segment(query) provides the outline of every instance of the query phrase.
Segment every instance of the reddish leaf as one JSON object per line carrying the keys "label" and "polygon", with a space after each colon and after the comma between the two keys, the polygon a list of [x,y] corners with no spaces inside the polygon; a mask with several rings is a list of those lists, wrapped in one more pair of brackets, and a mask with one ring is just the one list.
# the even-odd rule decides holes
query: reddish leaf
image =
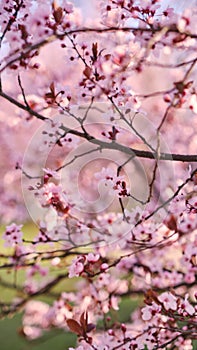
{"label": "reddish leaf", "polygon": [[26,29],[25,25],[19,24],[18,27],[21,32],[21,36],[23,40],[26,40],[28,36],[28,33]]}
{"label": "reddish leaf", "polygon": [[177,81],[179,82],[174,82],[174,84],[177,89],[180,93],[184,93],[183,92],[185,88],[185,86],[183,82],[184,81]]}
{"label": "reddish leaf", "polygon": [[53,95],[54,97],[55,95],[55,88],[54,83],[53,81],[50,85],[50,90]]}
{"label": "reddish leaf", "polygon": [[90,77],[92,70],[88,65],[84,70],[83,73],[87,78],[91,78]]}
{"label": "reddish leaf", "polygon": [[87,325],[87,333],[91,331],[97,327],[93,324],[91,323],[90,323]]}
{"label": "reddish leaf", "polygon": [[146,291],[145,296],[145,300],[144,300],[147,305],[151,305],[153,301],[157,303],[157,304],[161,304],[160,303],[158,300],[156,292],[155,292],[151,289],[150,289]]}
{"label": "reddish leaf", "polygon": [[94,61],[96,61],[98,56],[98,44],[97,43],[93,43],[92,46],[93,60]]}
{"label": "reddish leaf", "polygon": [[54,98],[53,94],[50,92],[45,94],[45,98]]}
{"label": "reddish leaf", "polygon": [[86,332],[88,321],[88,316],[87,312],[83,312],[81,315],[80,319],[80,323],[84,331]]}
{"label": "reddish leaf", "polygon": [[59,8],[55,9],[53,13],[56,23],[60,23],[62,19],[63,15],[63,9],[61,7],[57,7]]}
{"label": "reddish leaf", "polygon": [[173,231],[177,232],[177,226],[176,217],[175,219],[174,215],[170,215],[170,216],[165,222],[166,226],[171,230],[175,230]]}
{"label": "reddish leaf", "polygon": [[193,179],[194,185],[197,185],[197,171],[196,171],[193,176]]}
{"label": "reddish leaf", "polygon": [[81,326],[76,320],[72,319],[67,319],[67,321],[66,321],[68,326],[71,331],[78,335],[82,335],[81,336],[84,334],[83,329]]}
{"label": "reddish leaf", "polygon": [[53,103],[56,97],[55,93],[55,89],[54,82],[52,82],[49,87],[50,90],[51,91],[45,94],[45,98],[51,100],[48,102]]}

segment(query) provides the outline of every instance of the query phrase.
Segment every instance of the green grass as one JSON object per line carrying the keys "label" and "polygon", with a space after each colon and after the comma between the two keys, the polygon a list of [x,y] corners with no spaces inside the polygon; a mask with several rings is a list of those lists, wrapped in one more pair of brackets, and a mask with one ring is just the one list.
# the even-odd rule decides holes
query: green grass
{"label": "green grass", "polygon": [[76,335],[59,330],[54,330],[50,332],[45,333],[43,337],[35,341],[30,342],[25,339],[18,333],[21,328],[22,320],[22,315],[18,314],[12,318],[7,318],[1,321],[0,322],[0,349],[3,350],[67,350],[70,346],[75,346],[76,342]]}

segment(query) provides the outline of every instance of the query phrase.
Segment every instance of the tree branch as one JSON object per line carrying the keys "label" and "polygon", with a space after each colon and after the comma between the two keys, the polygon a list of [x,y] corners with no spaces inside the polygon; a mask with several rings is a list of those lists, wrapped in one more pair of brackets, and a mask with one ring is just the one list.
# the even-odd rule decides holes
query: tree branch
{"label": "tree branch", "polygon": [[[30,53],[31,51],[36,50],[58,39],[62,40],[63,39],[67,36],[74,34],[78,34],[83,33],[83,34],[94,33],[98,33],[121,32],[132,32],[136,33],[137,32],[141,33],[146,32],[156,33],[160,32],[163,28],[158,26],[157,28],[149,27],[138,27],[138,28],[130,26],[124,27],[117,27],[113,26],[115,27],[104,28],[106,27],[100,28],[89,28],[87,27],[70,30],[68,30],[61,34],[55,33],[46,38],[42,39],[41,41],[31,45],[27,45],[27,47],[15,57],[14,57],[6,63],[2,67],[0,70],[0,73],[6,69],[8,67]],[[173,26],[168,27],[166,31],[166,34],[171,33],[175,33],[183,35],[185,35],[185,37],[188,37],[196,39],[197,38],[197,34],[195,34],[188,32],[180,32],[178,28],[176,26],[172,25]],[[14,53],[9,55],[9,58],[16,55],[16,51]]]}
{"label": "tree branch", "polygon": [[[97,139],[93,136],[85,132],[81,132],[74,129],[70,129],[63,125],[62,124],[61,129],[68,133],[78,136],[85,139],[91,143],[98,145],[102,149],[107,149],[119,151],[123,153],[131,156],[135,156],[140,158],[151,159],[155,159],[169,161],[193,162],[197,162],[197,155],[180,154],[160,152],[159,158],[157,152],[154,152],[136,149],[128,147],[116,142],[107,142]],[[12,97],[1,91],[0,92],[0,96],[7,100],[11,103],[23,110],[29,113],[42,121],[51,120],[50,118],[45,117],[41,114],[35,111],[29,107],[23,104],[16,100]]]}
{"label": "tree branch", "polygon": [[0,91],[0,96],[2,97],[11,103],[23,110],[27,112],[33,116],[34,116],[39,119],[44,121],[46,120],[50,120],[50,118],[45,117],[39,113],[35,111],[28,106],[21,103],[12,97],[8,95],[2,91]]}

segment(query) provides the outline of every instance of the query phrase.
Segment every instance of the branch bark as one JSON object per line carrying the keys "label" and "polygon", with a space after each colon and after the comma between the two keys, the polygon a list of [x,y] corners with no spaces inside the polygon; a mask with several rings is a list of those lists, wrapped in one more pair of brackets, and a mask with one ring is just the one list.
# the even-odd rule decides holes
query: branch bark
{"label": "branch bark", "polygon": [[[146,150],[141,150],[128,147],[114,141],[110,142],[106,142],[98,139],[91,135],[86,132],[81,132],[74,129],[70,129],[63,125],[62,124],[61,129],[65,131],[65,133],[69,133],[85,139],[91,143],[97,145],[102,149],[107,149],[119,151],[123,153],[131,156],[135,156],[140,158],[169,161],[174,161],[189,162],[187,163],[193,162],[197,162],[197,153],[196,155],[168,153],[162,152],[158,155],[158,152],[153,152]],[[21,103],[12,97],[8,95],[2,91],[0,91],[0,96],[16,106],[21,109],[27,112],[38,119],[43,121],[50,120],[50,118],[45,117],[41,114],[35,111],[28,106]]]}

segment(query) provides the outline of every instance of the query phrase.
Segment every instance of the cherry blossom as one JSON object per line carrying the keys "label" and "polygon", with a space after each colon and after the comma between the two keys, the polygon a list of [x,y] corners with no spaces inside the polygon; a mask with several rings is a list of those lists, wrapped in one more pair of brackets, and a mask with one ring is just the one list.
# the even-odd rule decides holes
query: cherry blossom
{"label": "cherry blossom", "polygon": [[177,308],[177,298],[172,294],[168,292],[165,292],[161,294],[158,298],[158,299],[163,305],[166,310],[172,309],[170,310],[176,310]]}
{"label": "cherry blossom", "polygon": [[76,277],[74,276],[79,276],[84,270],[84,259],[86,258],[80,257],[75,259],[74,259],[71,266],[70,265],[69,272],[69,278]]}
{"label": "cherry blossom", "polygon": [[23,234],[21,230],[21,229],[23,225],[18,225],[14,223],[6,227],[6,230],[2,237],[5,241],[5,246],[8,247],[13,247],[17,245],[22,243],[22,240]]}

